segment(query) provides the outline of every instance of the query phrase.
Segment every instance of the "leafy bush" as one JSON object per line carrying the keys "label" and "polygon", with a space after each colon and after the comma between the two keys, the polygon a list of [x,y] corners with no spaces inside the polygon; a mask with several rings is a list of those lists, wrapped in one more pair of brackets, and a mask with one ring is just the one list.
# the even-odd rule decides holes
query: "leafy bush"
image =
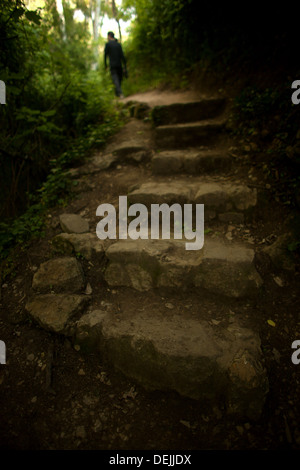
{"label": "leafy bush", "polygon": [[129,78],[127,86],[133,86],[136,81],[143,86],[148,76],[154,84],[161,79],[170,82],[178,72],[189,71],[198,62],[203,70],[207,68],[212,69],[223,78],[226,71],[235,70],[237,74],[269,69],[280,69],[291,72],[297,69],[297,19],[298,7],[291,13],[287,6],[275,3],[269,8],[261,2],[252,2],[245,8],[242,2],[214,2],[208,0],[131,0],[123,0],[123,10],[134,10],[135,18],[131,30],[130,38],[124,46],[129,62]]}
{"label": "leafy bush", "polygon": [[[0,174],[2,217],[11,217],[19,214],[27,207],[26,194],[36,190],[47,176],[50,166],[49,162],[73,147],[73,140],[83,139],[86,134],[91,141],[103,141],[107,119],[110,126],[116,115],[113,105],[113,92],[111,83],[106,75],[92,69],[94,53],[90,44],[90,34],[85,23],[76,23],[65,5],[68,16],[67,29],[67,39],[62,38],[57,11],[53,2],[47,1],[44,11],[29,11],[22,0],[4,1],[0,11],[0,28],[1,36],[4,40],[0,53],[0,79],[6,83],[7,97],[7,105],[0,107]],[[90,129],[94,126],[98,128],[102,125],[102,138],[96,137]],[[68,154],[69,161],[74,153],[72,149]],[[76,157],[78,161],[78,151]]]}
{"label": "leafy bush", "polygon": [[236,96],[233,109],[236,125],[235,130],[242,134],[251,135],[255,134],[261,136],[261,131],[267,131],[267,135],[270,135],[272,139],[276,138],[283,143],[283,150],[294,137],[298,130],[298,117],[300,110],[296,106],[291,104],[291,91],[289,83],[285,83],[280,86],[263,88],[253,87],[246,87],[240,94]]}
{"label": "leafy bush", "polygon": [[71,9],[65,3],[67,38],[63,38],[55,2],[47,0],[43,11],[28,11],[23,0],[2,0],[0,12],[0,35],[3,43],[0,52],[0,79],[6,83],[6,105],[0,107],[0,181],[1,191],[0,260],[6,259],[11,249],[18,245],[25,245],[30,238],[42,236],[46,208],[63,203],[72,190],[72,181],[66,177],[66,169],[82,162],[93,148],[103,145],[107,139],[120,125],[123,119],[122,112],[115,107],[113,101],[114,96],[112,83],[108,76],[99,70],[93,70],[94,52],[91,46],[90,34],[85,23],[75,23]]}

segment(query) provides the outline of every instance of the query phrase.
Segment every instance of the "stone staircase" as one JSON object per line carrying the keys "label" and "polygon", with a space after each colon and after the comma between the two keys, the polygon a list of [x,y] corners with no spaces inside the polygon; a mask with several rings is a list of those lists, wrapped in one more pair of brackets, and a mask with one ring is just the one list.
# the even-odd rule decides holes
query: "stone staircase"
{"label": "stone staircase", "polygon": [[[70,282],[63,283],[63,274],[59,279],[56,290],[53,281],[56,313],[60,308],[56,298],[65,294],[62,310],[64,320],[56,331],[51,325],[50,314],[45,316],[51,299],[41,280],[49,277],[55,259],[47,262],[47,266],[41,266],[33,281],[35,296],[27,305],[27,311],[42,326],[70,337],[82,351],[97,353],[101,359],[149,389],[174,390],[183,396],[215,404],[240,417],[255,419],[260,417],[268,390],[268,379],[264,370],[259,335],[236,318],[225,318],[221,321],[208,321],[205,300],[206,296],[221,302],[245,302],[258,297],[263,281],[255,267],[255,251],[251,246],[206,234],[203,249],[186,251],[186,239],[178,240],[171,234],[170,239],[134,239],[100,241],[93,230],[86,228],[79,231],[61,225],[63,232],[52,239],[55,252],[63,253],[65,266],[73,259],[74,276]],[[185,204],[204,204],[205,226],[216,227],[221,223],[241,223],[251,219],[257,205],[256,190],[225,176],[233,163],[227,151],[226,120],[226,100],[213,98],[194,102],[157,106],[152,109],[152,118],[155,125],[148,142],[124,142],[109,149],[101,158],[93,159],[85,173],[100,172],[121,162],[145,164],[150,161],[152,177],[128,189],[128,205],[143,204],[150,210],[152,204],[179,204],[183,208]],[[117,314],[114,308],[106,310],[92,304],[87,307],[83,292],[83,279],[78,260],[74,266],[74,253],[79,251],[89,260],[99,260],[107,286],[118,294],[118,289],[126,289],[134,307]],[[179,292],[187,304],[192,291],[200,296],[196,311],[185,309],[164,310],[147,303],[147,293],[167,290]],[[66,304],[66,296],[73,297],[68,315]],[[137,304],[135,297],[144,293],[146,298]],[[58,276],[61,267],[55,265],[53,280]],[[43,297],[47,308],[42,308]]]}

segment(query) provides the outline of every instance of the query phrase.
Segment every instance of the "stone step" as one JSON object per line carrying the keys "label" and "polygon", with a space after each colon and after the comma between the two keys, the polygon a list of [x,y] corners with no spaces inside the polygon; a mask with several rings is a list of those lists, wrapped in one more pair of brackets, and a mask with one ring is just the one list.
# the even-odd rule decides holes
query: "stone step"
{"label": "stone step", "polygon": [[151,182],[143,184],[129,193],[128,198],[130,204],[138,203],[143,204],[150,210],[152,204],[160,204],[165,203],[169,205],[176,203],[181,205],[188,204],[204,204],[204,208],[205,220],[220,219],[224,218],[225,213],[230,218],[231,215],[243,222],[244,214],[249,215],[257,203],[257,192],[256,188],[250,188],[242,184],[223,182],[192,181],[189,179],[181,179],[177,181],[155,183]]}
{"label": "stone step", "polygon": [[127,142],[123,143],[118,144],[120,145],[115,145],[113,149],[113,155],[117,157],[118,161],[122,161],[122,162],[126,161],[131,162],[129,161],[134,161],[139,163],[143,161],[147,161],[151,153],[147,147],[143,145]]}
{"label": "stone step", "polygon": [[32,320],[45,330],[60,334],[67,336],[72,336],[72,321],[76,318],[80,317],[87,307],[87,306],[91,299],[86,295],[70,294],[49,294],[37,295],[31,298],[26,304],[25,308]]}
{"label": "stone step", "polygon": [[192,287],[201,288],[213,293],[235,298],[257,295],[258,291],[262,284],[262,280],[256,270],[254,263],[254,250],[239,244],[216,240],[205,237],[203,249],[196,250],[186,250],[186,240],[156,240],[152,239],[120,240],[113,244],[107,249],[106,254],[108,261],[104,276],[109,286],[123,286],[133,288],[139,291],[145,291],[156,288],[188,288]]}
{"label": "stone step", "polygon": [[52,248],[55,253],[62,254],[69,256],[74,255],[81,256],[88,260],[93,260],[99,262],[104,258],[105,249],[110,245],[110,240],[100,240],[96,235],[96,233],[84,233],[80,234],[74,233],[59,233],[53,238],[51,242]]}
{"label": "stone step", "polygon": [[206,120],[204,121],[199,121],[191,123],[166,125],[155,127],[154,136],[156,149],[175,149],[203,145],[215,145],[224,135],[226,120]]}
{"label": "stone step", "polygon": [[212,325],[208,322],[191,316],[188,312],[167,315],[151,308],[151,306],[124,312],[94,310],[82,316],[75,326],[74,342],[84,352],[98,354],[102,361],[107,363],[150,390],[174,390],[181,395],[224,409],[229,414],[253,420],[259,420],[268,390],[268,380],[263,365],[259,336],[247,328],[240,326],[237,320],[227,325]]}
{"label": "stone step", "polygon": [[226,104],[225,99],[217,98],[205,99],[193,102],[175,103],[169,105],[155,106],[152,110],[151,114],[154,125],[159,126],[163,125],[183,123],[199,121],[205,119],[215,118],[224,112]]}
{"label": "stone step", "polygon": [[225,171],[230,169],[232,161],[228,154],[226,152],[222,151],[206,149],[194,150],[188,149],[190,150],[175,150],[159,152],[154,155],[152,159],[152,170],[154,174],[163,174],[163,175],[184,173],[191,174],[200,174],[221,171]]}
{"label": "stone step", "polygon": [[53,292],[56,293],[80,293],[85,287],[85,279],[81,265],[74,257],[66,256],[51,259],[41,264],[38,270],[34,273],[32,284],[32,288],[36,293],[44,294]]}
{"label": "stone step", "polygon": [[148,160],[151,156],[153,144],[152,127],[150,123],[146,123],[135,119],[130,119],[119,131],[116,139],[116,136],[112,136],[107,143],[105,147],[105,155],[100,155],[94,158],[93,163],[96,166],[101,166],[103,157],[109,160],[112,160],[113,164],[126,162],[131,163],[140,163]]}

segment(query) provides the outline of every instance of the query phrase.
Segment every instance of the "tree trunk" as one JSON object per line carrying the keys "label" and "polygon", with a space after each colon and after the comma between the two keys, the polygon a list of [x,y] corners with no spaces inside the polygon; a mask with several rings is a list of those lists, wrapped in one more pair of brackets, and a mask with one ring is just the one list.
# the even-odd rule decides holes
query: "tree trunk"
{"label": "tree trunk", "polygon": [[62,0],[56,0],[56,6],[59,17],[61,21],[61,29],[63,40],[65,40],[67,39],[66,30],[65,19],[63,5]]}
{"label": "tree trunk", "polygon": [[99,24],[101,8],[101,0],[96,0],[95,3],[95,8],[93,26],[93,32],[94,40],[97,41],[99,37]]}
{"label": "tree trunk", "polygon": [[118,17],[118,11],[116,5],[115,0],[112,0],[112,9],[113,15],[118,25],[119,35],[120,42],[122,42],[122,36],[121,32],[120,23]]}
{"label": "tree trunk", "polygon": [[95,61],[92,65],[92,70],[96,70],[98,66],[98,46],[99,32],[100,22],[101,4],[101,0],[95,0],[94,2],[91,0],[90,3],[91,12],[93,29],[93,33],[94,47],[93,45]]}

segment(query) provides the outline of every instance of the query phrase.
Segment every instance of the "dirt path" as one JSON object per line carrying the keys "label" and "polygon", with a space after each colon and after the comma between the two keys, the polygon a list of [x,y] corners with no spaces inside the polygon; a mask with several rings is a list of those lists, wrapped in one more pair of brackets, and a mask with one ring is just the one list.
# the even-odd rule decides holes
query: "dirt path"
{"label": "dirt path", "polygon": [[140,102],[145,103],[152,107],[154,106],[167,105],[175,103],[181,103],[192,102],[200,100],[208,96],[195,90],[179,91],[168,91],[152,90],[147,92],[131,95],[123,99],[122,102],[127,103],[131,101]]}
{"label": "dirt path", "polygon": [[[0,337],[7,345],[7,364],[0,366],[0,396],[2,405],[0,439],[2,449],[140,449],[196,450],[209,449],[300,449],[300,439],[298,394],[299,390],[298,367],[291,362],[291,343],[300,337],[299,306],[299,277],[297,272],[271,268],[262,256],[258,270],[264,281],[263,296],[249,300],[219,297],[212,293],[204,295],[201,289],[173,289],[134,291],[128,286],[110,286],[106,281],[103,269],[103,256],[89,258],[77,252],[77,257],[91,290],[84,295],[91,297],[92,310],[97,309],[121,319],[145,308],[165,316],[178,315],[187,310],[191,318],[197,316],[200,308],[207,316],[206,320],[217,325],[233,317],[259,333],[270,389],[261,417],[256,421],[232,418],[219,406],[208,407],[200,401],[179,395],[176,391],[150,391],[105,364],[96,352],[84,354],[67,335],[54,333],[39,326],[28,314],[26,304],[32,296],[32,281],[41,264],[56,257],[51,241],[62,232],[59,216],[64,213],[78,214],[88,222],[92,233],[99,219],[96,215],[97,205],[107,202],[116,204],[120,195],[125,194],[144,183],[158,184],[166,180],[166,174],[153,174],[152,165],[154,138],[150,122],[133,119],[111,140],[104,151],[82,167],[74,170],[72,175],[78,180],[77,195],[68,206],[51,212],[45,238],[32,244],[25,254],[21,252],[14,276],[2,285],[0,328]],[[267,204],[252,223],[220,222],[212,224],[208,236],[246,243],[260,253],[263,247],[271,245],[286,229],[287,211],[266,196]],[[265,188],[263,175],[259,174],[236,142],[231,142],[230,152],[234,157],[234,165],[223,173],[209,175],[216,183],[237,181]],[[204,97],[191,93],[165,93],[150,92],[142,95],[129,97],[124,101],[146,102],[150,105],[192,102]],[[169,174],[167,182],[199,181],[199,175]],[[276,213],[276,220],[265,216]],[[209,177],[201,176],[202,183]]]}

